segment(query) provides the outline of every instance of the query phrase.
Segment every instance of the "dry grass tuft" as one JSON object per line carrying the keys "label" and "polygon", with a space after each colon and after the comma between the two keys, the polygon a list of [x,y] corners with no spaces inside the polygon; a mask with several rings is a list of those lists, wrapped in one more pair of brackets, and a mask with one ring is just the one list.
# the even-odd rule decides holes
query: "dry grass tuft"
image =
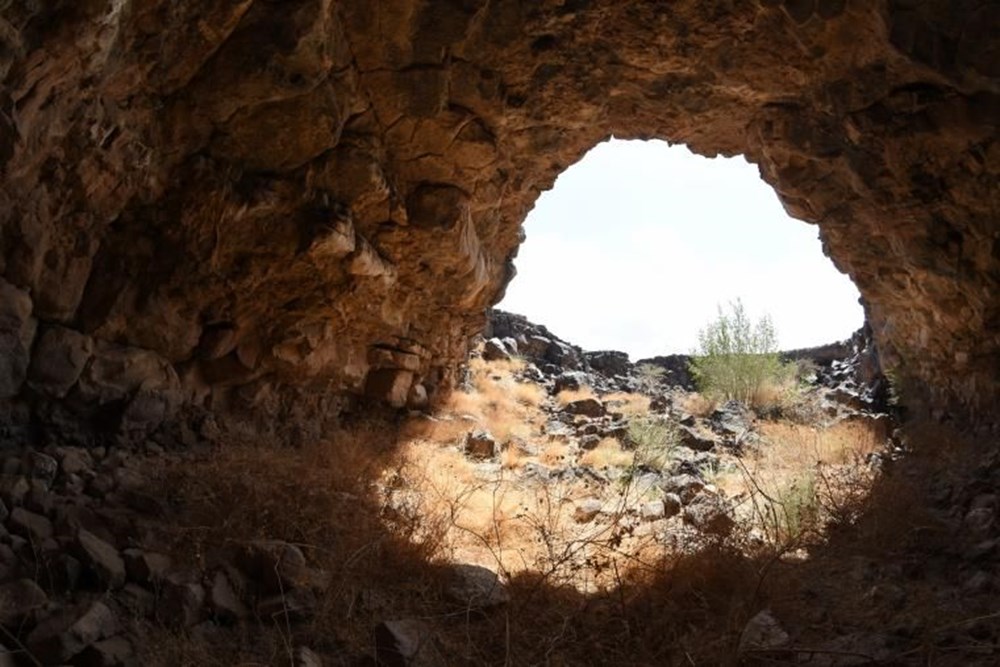
{"label": "dry grass tuft", "polygon": [[607,407],[613,411],[622,413],[625,417],[633,417],[646,415],[649,413],[651,400],[649,396],[641,394],[622,392],[617,392],[603,396],[602,399]]}
{"label": "dry grass tuft", "polygon": [[705,418],[711,415],[716,409],[718,405],[717,400],[706,395],[694,392],[687,395],[681,402],[680,406],[683,411],[696,417]]}
{"label": "dry grass tuft", "polygon": [[572,390],[568,389],[560,391],[557,395],[556,400],[562,405],[566,405],[575,401],[591,398],[597,398],[597,395],[592,388],[586,386],[582,386],[577,390]]}
{"label": "dry grass tuft", "polygon": [[580,464],[600,469],[612,467],[625,468],[632,466],[635,457],[635,453],[624,449],[617,438],[603,438],[595,448],[582,455],[579,460]]}

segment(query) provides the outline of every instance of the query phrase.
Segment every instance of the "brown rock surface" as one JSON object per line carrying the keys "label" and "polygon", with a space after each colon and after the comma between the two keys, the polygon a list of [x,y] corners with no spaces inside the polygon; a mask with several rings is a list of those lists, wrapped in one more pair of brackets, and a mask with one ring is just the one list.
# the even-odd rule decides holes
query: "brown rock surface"
{"label": "brown rock surface", "polygon": [[[133,405],[126,427],[151,425],[176,405],[178,377],[188,401],[281,414],[286,421],[323,411],[322,392],[368,392],[402,405],[411,386],[425,388],[432,398],[451,387],[470,337],[484,325],[483,310],[502,296],[522,234],[520,223],[540,192],[594,144],[608,137],[669,139],[706,155],[743,153],[756,164],[793,215],[818,224],[829,257],[858,284],[886,360],[924,381],[935,399],[987,412],[1000,396],[1000,241],[997,237],[1000,91],[996,5],[978,2],[653,2],[468,0],[456,2],[294,0],[286,3],[98,0],[86,3],[8,3],[0,16],[0,287],[30,297],[31,321],[19,305],[0,324],[0,397],[20,390],[31,366],[56,396],[77,372],[28,361],[35,319],[94,337],[94,357],[78,377],[81,398]],[[293,398],[281,398],[280,385],[299,385]]]}

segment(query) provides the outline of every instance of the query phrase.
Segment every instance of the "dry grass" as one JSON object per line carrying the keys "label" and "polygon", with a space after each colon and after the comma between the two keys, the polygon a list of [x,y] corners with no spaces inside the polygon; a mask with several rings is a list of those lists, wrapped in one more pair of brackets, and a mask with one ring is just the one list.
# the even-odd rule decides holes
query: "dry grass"
{"label": "dry grass", "polygon": [[763,532],[770,541],[783,546],[819,536],[826,521],[845,521],[868,493],[875,478],[865,463],[866,457],[881,447],[885,441],[883,422],[864,421],[842,421],[826,428],[806,426],[787,422],[760,422],[762,442],[742,459],[740,468],[716,475],[712,481],[728,495],[742,499],[742,517],[754,528]]}
{"label": "dry grass", "polygon": [[[399,443],[391,429],[382,426],[334,435],[329,443],[295,450],[237,445],[221,449],[208,460],[187,464],[171,477],[172,494],[182,501],[184,519],[178,529],[178,554],[209,564],[214,550],[234,541],[262,538],[285,539],[301,544],[313,565],[329,572],[331,583],[316,619],[290,631],[276,629],[208,648],[187,636],[150,634],[149,650],[160,657],[144,664],[180,665],[287,664],[287,645],[346,645],[354,655],[370,654],[372,626],[385,618],[415,617],[427,621],[450,665],[739,665],[735,647],[745,622],[762,608],[770,606],[802,645],[820,645],[832,631],[890,626],[901,613],[896,603],[871,601],[872,583],[852,576],[856,555],[898,554],[900,562],[910,557],[900,549],[937,549],[950,535],[925,511],[923,490],[943,470],[959,469],[968,452],[949,452],[947,436],[930,431],[924,436],[935,445],[924,473],[879,478],[873,497],[842,498],[852,515],[851,528],[822,543],[809,543],[809,559],[787,562],[779,558],[789,543],[750,549],[738,541],[690,548],[687,555],[669,552],[653,534],[630,535],[623,519],[633,491],[627,487],[605,505],[609,513],[585,524],[575,521],[572,513],[586,491],[563,482],[525,483],[504,470],[486,477],[451,444],[418,439]],[[853,466],[881,443],[883,425],[860,421],[817,430],[786,423],[763,423],[764,442],[744,459],[755,484],[777,496],[811,470],[815,495],[822,496],[824,476]],[[442,597],[438,561],[477,563],[499,569],[508,577],[512,599],[506,609],[482,615],[455,612]],[[504,451],[506,468],[573,455],[567,444],[541,441],[535,456],[512,445]],[[906,602],[908,618],[935,618],[935,590],[914,585]],[[629,453],[610,438],[580,458],[590,465],[619,465]],[[817,617],[817,590],[822,602],[823,618]],[[920,650],[923,635],[911,642]]]}
{"label": "dry grass", "polygon": [[634,452],[624,449],[617,438],[603,438],[595,448],[583,454],[579,460],[580,464],[600,469],[611,468],[609,467],[626,468],[632,466],[635,456]]}
{"label": "dry grass", "polygon": [[580,400],[591,398],[597,398],[597,395],[591,387],[581,385],[580,389],[574,390],[566,389],[561,391],[556,395],[556,399],[562,406]]}
{"label": "dry grass", "polygon": [[622,392],[617,392],[603,396],[602,400],[609,409],[615,412],[619,412],[627,417],[643,416],[649,413],[651,398],[642,394]]}
{"label": "dry grass", "polygon": [[687,395],[680,403],[680,408],[685,412],[696,417],[706,418],[714,412],[718,405],[718,401],[706,395],[695,392]]}

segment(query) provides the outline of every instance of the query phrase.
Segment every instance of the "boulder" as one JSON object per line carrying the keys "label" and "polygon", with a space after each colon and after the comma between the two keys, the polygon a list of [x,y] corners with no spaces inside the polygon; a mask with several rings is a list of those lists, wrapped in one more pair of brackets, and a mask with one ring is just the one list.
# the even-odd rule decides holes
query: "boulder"
{"label": "boulder", "polygon": [[489,459],[495,457],[497,450],[497,443],[493,436],[488,431],[482,430],[476,430],[466,434],[463,445],[463,449],[466,455],[478,459]]}
{"label": "boulder", "polygon": [[679,425],[677,429],[678,443],[682,446],[695,451],[704,452],[710,451],[715,448],[718,442],[714,435],[705,433],[689,426]]}
{"label": "boulder", "polygon": [[79,609],[67,609],[48,618],[41,623],[28,635],[26,643],[33,656],[45,664],[63,664],[93,644],[116,634],[120,627],[117,619],[109,607],[99,600],[88,607],[81,614]]}
{"label": "boulder", "polygon": [[382,368],[369,371],[365,384],[365,395],[388,404],[396,408],[401,408],[406,406],[410,390],[414,381],[414,373],[408,370],[393,368]]}
{"label": "boulder", "polygon": [[31,613],[44,607],[48,601],[47,595],[35,582],[29,579],[21,579],[0,584],[0,624],[8,625],[22,619]]}
{"label": "boulder", "polygon": [[594,520],[600,514],[603,509],[603,502],[597,498],[588,498],[577,503],[574,509],[573,518],[578,523],[587,523]]}
{"label": "boulder", "polygon": [[125,583],[126,575],[125,564],[115,547],[84,528],[80,528],[76,538],[77,554],[83,563],[94,572],[102,583],[110,588],[118,588]]}
{"label": "boulder", "polygon": [[607,413],[602,402],[595,398],[584,398],[567,403],[563,408],[563,411],[572,415],[581,415],[593,418],[602,417]]}
{"label": "boulder", "polygon": [[13,397],[17,395],[26,379],[31,358],[31,348],[36,329],[37,323],[31,316],[32,310],[32,302],[27,292],[17,288],[0,278],[0,399]]}
{"label": "boulder", "polygon": [[416,619],[385,620],[376,627],[375,636],[376,662],[387,667],[431,667],[439,664],[439,657],[428,624]]}
{"label": "boulder", "polygon": [[735,525],[735,523],[722,499],[713,494],[703,491],[693,498],[689,504],[684,508],[684,522],[696,528],[707,535],[722,537],[729,535]]}
{"label": "boulder", "polygon": [[498,338],[491,338],[485,341],[482,356],[485,361],[503,361],[510,360],[512,353],[507,347],[504,341]]}
{"label": "boulder", "polygon": [[740,637],[738,651],[741,655],[751,650],[766,650],[780,647],[788,643],[789,637],[778,621],[769,610],[763,610],[750,619],[745,626]]}
{"label": "boulder", "polygon": [[505,604],[511,599],[508,591],[496,572],[485,567],[471,564],[457,564],[450,567],[450,575],[445,591],[449,598],[466,609],[483,609],[497,607]]}
{"label": "boulder", "polygon": [[43,331],[36,345],[29,369],[28,384],[40,392],[56,398],[64,397],[77,381],[94,352],[94,343],[91,337],[61,326],[50,326]]}

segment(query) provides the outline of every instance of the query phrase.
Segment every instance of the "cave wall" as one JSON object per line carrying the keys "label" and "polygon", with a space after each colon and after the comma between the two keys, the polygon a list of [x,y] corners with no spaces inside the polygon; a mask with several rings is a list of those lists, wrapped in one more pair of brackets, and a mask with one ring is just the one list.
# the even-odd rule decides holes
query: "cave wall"
{"label": "cave wall", "polygon": [[63,413],[124,431],[150,429],[183,405],[255,414],[271,423],[335,414],[347,405],[343,396],[366,395],[397,405],[417,405],[449,391],[470,338],[484,325],[484,309],[501,298],[522,236],[521,223],[539,193],[593,145],[609,137],[668,139],[706,155],[747,155],[794,216],[819,225],[827,255],[858,284],[884,357],[902,373],[918,378],[933,400],[988,415],[1000,396],[1000,248],[997,121],[1000,116],[1000,6],[969,0],[768,0],[748,1],[488,0],[88,0],[84,2],[11,0],[0,12],[0,400],[57,422]]}

